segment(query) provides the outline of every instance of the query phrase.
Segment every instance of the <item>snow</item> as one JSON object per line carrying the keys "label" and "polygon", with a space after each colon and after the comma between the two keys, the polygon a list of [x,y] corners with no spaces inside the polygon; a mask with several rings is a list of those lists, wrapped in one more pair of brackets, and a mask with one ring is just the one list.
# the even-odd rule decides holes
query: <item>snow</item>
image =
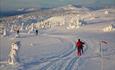
{"label": "snow", "polygon": [[[75,26],[75,20],[78,20],[78,18],[75,19],[74,17],[78,17],[77,15],[73,15],[55,16],[50,18],[46,20],[41,23],[36,24],[38,27],[43,25],[44,27],[49,26],[46,22],[50,22],[51,28],[47,28],[43,29],[40,28],[38,32],[39,32],[37,36],[36,37],[35,33],[32,31],[29,35],[27,30],[23,31],[20,32],[20,36],[19,38],[15,38],[16,33],[14,32],[10,32],[10,34],[5,36],[6,37],[0,37],[0,70],[101,70],[101,69],[103,65],[103,70],[114,70],[115,68],[115,31],[105,32],[104,33],[103,29],[111,24],[115,25],[114,17],[113,13],[109,13],[107,16],[100,14],[103,12],[99,11],[95,11],[91,13],[96,14],[94,13],[98,14],[94,16],[97,18],[90,20],[93,17],[85,17],[88,15],[79,15],[81,18],[81,16],[85,16],[84,21],[88,23],[84,25],[79,27],[78,29],[66,29],[66,27],[70,24],[69,21],[73,22]],[[20,41],[21,45],[19,49],[18,57],[19,61],[18,64],[13,65],[7,64],[8,57],[9,51],[10,45],[11,47],[12,38],[15,39],[17,40],[15,41]],[[80,38],[83,41],[85,41],[84,54],[82,54],[79,58],[77,55],[77,50],[75,47],[75,41]],[[100,49],[100,41],[107,41],[107,44],[101,43],[101,52]],[[32,29],[33,31],[33,23],[30,27],[30,29],[32,25]],[[62,23],[63,25],[59,25],[58,27],[59,22],[60,24]],[[65,20],[64,16],[65,18],[69,17],[69,18]],[[101,63],[102,61],[103,63],[103,64]],[[12,26],[11,29],[12,31]]]}
{"label": "snow", "polygon": [[[77,15],[69,14],[71,15],[67,15],[55,16],[43,21],[36,24],[36,27],[39,28],[50,28],[58,26],[65,26],[66,29],[76,29],[83,25],[84,23],[85,25],[85,21],[82,20],[84,19],[80,19],[79,15],[75,14]],[[81,18],[82,18],[82,17],[81,16]]]}
{"label": "snow", "polygon": [[16,10],[19,11],[25,11],[26,12],[38,10],[34,8],[20,8]]}
{"label": "snow", "polygon": [[115,26],[112,24],[107,27],[103,28],[103,31],[106,32],[115,31]]}
{"label": "snow", "polygon": [[108,14],[110,13],[107,11],[105,11],[106,16]]}
{"label": "snow", "polygon": [[69,11],[67,10],[74,12],[79,12],[83,11],[81,12],[85,11],[89,11],[89,9],[85,7],[78,5],[74,5],[70,4],[68,5],[56,8],[51,9],[54,10],[58,10],[56,11],[62,10],[64,10]]}

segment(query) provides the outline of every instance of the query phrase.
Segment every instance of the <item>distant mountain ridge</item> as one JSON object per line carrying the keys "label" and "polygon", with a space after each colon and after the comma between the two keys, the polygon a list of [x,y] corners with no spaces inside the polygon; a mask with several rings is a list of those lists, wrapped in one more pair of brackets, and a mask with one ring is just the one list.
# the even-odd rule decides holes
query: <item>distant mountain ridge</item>
{"label": "distant mountain ridge", "polygon": [[69,5],[58,7],[52,9],[54,10],[90,10],[88,8],[80,5],[74,5],[70,4]]}
{"label": "distant mountain ridge", "polygon": [[11,11],[0,11],[0,19],[2,17],[13,16],[23,14],[32,12],[37,11],[42,11],[46,10],[53,11],[66,11],[70,10],[77,11],[75,10],[82,11],[86,11],[93,10],[97,10],[107,8],[115,8],[115,6],[100,6],[102,7],[96,6],[86,6],[78,5],[68,4],[70,5],[60,6],[62,7],[57,7],[53,8],[52,6],[52,8],[48,8],[47,6],[47,8],[43,7],[39,8],[21,8]]}

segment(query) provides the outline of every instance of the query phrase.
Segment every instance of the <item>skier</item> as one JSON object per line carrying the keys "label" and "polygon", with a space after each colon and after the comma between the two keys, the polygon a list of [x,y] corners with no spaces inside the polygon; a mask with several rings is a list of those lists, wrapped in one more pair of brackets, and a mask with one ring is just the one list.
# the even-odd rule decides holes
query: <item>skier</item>
{"label": "skier", "polygon": [[19,34],[20,32],[18,28],[16,31],[16,37],[19,37]]}
{"label": "skier", "polygon": [[85,43],[83,42],[79,39],[78,40],[76,43],[76,46],[78,50],[77,55],[78,53],[78,57],[79,55],[80,57],[81,53],[84,53],[83,48]]}
{"label": "skier", "polygon": [[8,64],[15,64],[17,60],[16,60],[18,49],[19,49],[17,43],[15,42],[14,41],[11,45],[10,52],[9,53]]}
{"label": "skier", "polygon": [[36,35],[38,35],[38,30],[36,29],[35,33],[36,31]]}
{"label": "skier", "polygon": [[17,34],[19,34],[19,30],[17,30]]}

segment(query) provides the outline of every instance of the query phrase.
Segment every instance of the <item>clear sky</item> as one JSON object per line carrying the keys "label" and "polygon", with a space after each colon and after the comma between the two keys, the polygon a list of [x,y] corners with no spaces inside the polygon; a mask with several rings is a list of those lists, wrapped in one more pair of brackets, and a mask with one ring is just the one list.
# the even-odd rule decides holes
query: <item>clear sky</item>
{"label": "clear sky", "polygon": [[61,6],[69,4],[73,4],[88,5],[92,4],[97,5],[105,4],[108,5],[115,5],[115,0],[0,0],[0,9],[3,10],[10,10],[19,8],[23,8],[36,7],[52,7]]}

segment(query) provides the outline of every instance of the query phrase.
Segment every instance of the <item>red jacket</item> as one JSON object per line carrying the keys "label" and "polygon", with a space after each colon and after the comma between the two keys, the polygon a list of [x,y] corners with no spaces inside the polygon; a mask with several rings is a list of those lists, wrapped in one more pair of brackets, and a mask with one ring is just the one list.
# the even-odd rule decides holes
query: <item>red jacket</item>
{"label": "red jacket", "polygon": [[76,42],[76,47],[83,47],[84,42],[81,41],[77,41],[79,42]]}

